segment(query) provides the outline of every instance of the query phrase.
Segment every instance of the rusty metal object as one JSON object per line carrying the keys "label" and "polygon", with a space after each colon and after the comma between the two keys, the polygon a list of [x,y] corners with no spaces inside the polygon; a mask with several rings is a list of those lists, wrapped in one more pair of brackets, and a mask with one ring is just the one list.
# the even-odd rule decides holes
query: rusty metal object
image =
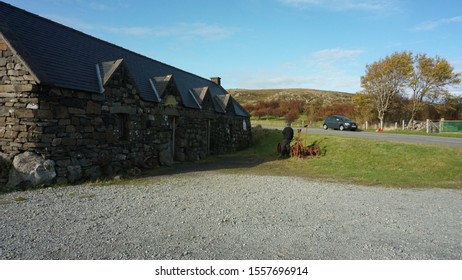
{"label": "rusty metal object", "polygon": [[315,142],[310,145],[306,146],[302,143],[300,135],[301,133],[301,129],[298,129],[298,133],[297,142],[293,145],[291,146],[290,151],[290,155],[291,157],[295,157],[299,159],[304,159],[309,157],[312,158],[318,157],[322,155],[322,150],[320,146],[317,142]]}
{"label": "rusty metal object", "polygon": [[297,143],[291,146],[290,155],[292,157],[296,157],[300,159],[305,159],[309,157],[311,158],[318,157],[322,155],[322,150],[319,144],[315,143],[305,147],[302,143]]}

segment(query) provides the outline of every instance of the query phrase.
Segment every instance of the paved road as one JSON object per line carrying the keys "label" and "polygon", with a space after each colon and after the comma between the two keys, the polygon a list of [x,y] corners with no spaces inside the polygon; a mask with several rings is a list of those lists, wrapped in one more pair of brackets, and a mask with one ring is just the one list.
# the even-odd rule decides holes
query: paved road
{"label": "paved road", "polygon": [[[329,135],[342,136],[364,138],[399,142],[412,143],[433,144],[438,145],[457,146],[462,147],[462,138],[455,138],[434,136],[412,135],[395,134],[371,132],[353,131],[326,130],[318,128],[308,128],[307,131],[308,133],[325,135]],[[278,127],[266,127],[264,128],[277,129],[283,129]]]}

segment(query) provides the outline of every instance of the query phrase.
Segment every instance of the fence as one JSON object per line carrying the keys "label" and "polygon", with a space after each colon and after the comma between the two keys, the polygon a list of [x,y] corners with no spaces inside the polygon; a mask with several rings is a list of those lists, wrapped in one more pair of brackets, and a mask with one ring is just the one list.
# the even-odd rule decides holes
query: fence
{"label": "fence", "polygon": [[[405,129],[426,131],[427,133],[450,132],[462,132],[462,120],[452,120],[448,121],[448,120],[441,119],[440,121],[434,121],[430,120],[422,121],[414,121],[411,125],[411,127],[408,127],[408,122],[403,120],[398,122],[384,122],[384,129],[389,129],[391,130],[396,129],[400,129],[405,130]],[[253,120],[251,124],[255,125],[259,124],[267,126],[285,126],[285,121],[280,119],[278,120]],[[302,120],[298,120],[292,123],[292,127],[303,127],[306,125],[309,127],[321,128],[323,123],[322,121],[318,121],[314,122]],[[372,129],[377,130],[379,126],[378,122],[367,122],[362,123],[358,122],[358,128],[363,130],[367,130]]]}
{"label": "fence", "polygon": [[[384,122],[383,127],[384,129],[393,130],[397,130],[399,129],[404,130],[406,129],[419,131],[426,131],[426,133],[437,133],[441,131],[441,121],[433,121],[428,119],[425,121],[413,121],[409,126],[408,122],[403,120],[399,122]],[[357,125],[361,128],[366,130],[369,129],[378,129],[380,124],[376,123],[369,124],[371,123],[367,122]]]}
{"label": "fence", "polygon": [[443,118],[440,122],[440,131],[443,132],[462,132],[462,121],[444,120]]}

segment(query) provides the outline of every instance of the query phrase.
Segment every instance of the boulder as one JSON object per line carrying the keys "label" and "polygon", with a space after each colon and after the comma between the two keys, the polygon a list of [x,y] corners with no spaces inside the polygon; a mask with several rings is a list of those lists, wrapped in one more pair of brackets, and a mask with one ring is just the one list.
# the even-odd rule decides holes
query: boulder
{"label": "boulder", "polygon": [[41,156],[33,152],[28,151],[23,153],[16,155],[13,160],[9,175],[9,179],[6,186],[11,189],[24,189],[41,185],[50,185],[56,176],[55,166],[55,162],[51,160],[46,160]]}

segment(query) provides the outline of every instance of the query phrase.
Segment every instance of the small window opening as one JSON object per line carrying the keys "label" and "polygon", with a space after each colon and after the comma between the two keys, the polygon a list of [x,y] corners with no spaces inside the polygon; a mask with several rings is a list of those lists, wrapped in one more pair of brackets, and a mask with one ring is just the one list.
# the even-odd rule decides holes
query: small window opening
{"label": "small window opening", "polygon": [[129,128],[128,123],[129,121],[128,114],[117,114],[117,119],[116,126],[115,130],[119,137],[119,140],[123,140],[124,141],[129,140]]}

